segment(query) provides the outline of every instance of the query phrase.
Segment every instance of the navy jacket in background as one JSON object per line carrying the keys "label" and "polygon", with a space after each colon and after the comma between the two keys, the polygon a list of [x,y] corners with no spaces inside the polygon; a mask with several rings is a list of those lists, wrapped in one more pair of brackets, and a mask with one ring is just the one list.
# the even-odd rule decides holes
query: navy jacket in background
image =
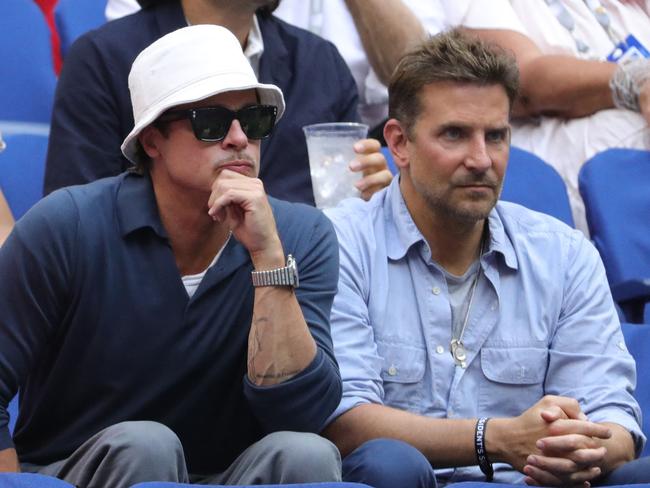
{"label": "navy jacket in background", "polygon": [[[74,43],[66,57],[56,91],[46,169],[44,190],[46,194],[58,188],[119,174],[131,165],[122,155],[119,147],[134,125],[128,85],[128,76],[133,61],[142,50],[162,36],[187,25],[180,3],[176,0],[169,0],[107,24],[83,36]],[[314,123],[359,120],[357,112],[358,95],[353,77],[334,45],[307,31],[287,24],[275,17],[257,17],[265,46],[259,69],[260,82],[276,84],[283,92],[287,107],[272,136],[262,143],[260,176],[268,193],[276,198],[314,204],[306,146],[301,126]]]}

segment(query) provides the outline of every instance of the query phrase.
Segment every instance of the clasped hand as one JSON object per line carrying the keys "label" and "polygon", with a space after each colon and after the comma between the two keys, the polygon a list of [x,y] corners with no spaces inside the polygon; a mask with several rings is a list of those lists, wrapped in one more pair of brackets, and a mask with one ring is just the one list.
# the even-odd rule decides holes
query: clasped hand
{"label": "clasped hand", "polygon": [[525,457],[525,464],[520,469],[526,475],[525,482],[530,485],[542,486],[590,486],[590,482],[601,474],[600,466],[603,462],[607,451],[600,440],[611,438],[612,431],[606,426],[589,421],[581,410],[577,401],[566,397],[546,396],[516,419],[524,426],[531,435],[529,441],[534,442],[534,446]]}

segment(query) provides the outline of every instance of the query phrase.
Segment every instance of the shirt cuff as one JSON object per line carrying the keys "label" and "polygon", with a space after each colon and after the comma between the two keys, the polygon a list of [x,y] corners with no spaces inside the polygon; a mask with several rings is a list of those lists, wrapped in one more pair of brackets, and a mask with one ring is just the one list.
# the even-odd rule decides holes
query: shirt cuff
{"label": "shirt cuff", "polygon": [[244,392],[253,412],[265,431],[272,432],[283,430],[311,432],[320,432],[324,426],[328,416],[337,406],[341,397],[341,379],[337,368],[333,361],[318,348],[315,358],[304,370],[289,380],[272,386],[256,386],[249,379],[247,374],[244,378]]}
{"label": "shirt cuff", "polygon": [[606,409],[601,409],[589,415],[589,420],[593,422],[603,423],[603,422],[619,424],[628,431],[629,431],[632,436],[635,447],[635,457],[639,457],[643,449],[647,439],[643,433],[639,424],[635,418],[618,408],[610,408]]}

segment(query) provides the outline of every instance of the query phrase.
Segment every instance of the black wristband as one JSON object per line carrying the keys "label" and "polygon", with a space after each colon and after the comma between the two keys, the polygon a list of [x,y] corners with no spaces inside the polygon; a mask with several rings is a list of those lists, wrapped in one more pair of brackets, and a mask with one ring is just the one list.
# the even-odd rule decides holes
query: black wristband
{"label": "black wristband", "polygon": [[489,418],[479,418],[476,424],[475,435],[475,448],[478,464],[481,470],[485,475],[488,482],[492,481],[494,473],[493,467],[487,456],[487,452],[485,448],[485,436],[486,426]]}

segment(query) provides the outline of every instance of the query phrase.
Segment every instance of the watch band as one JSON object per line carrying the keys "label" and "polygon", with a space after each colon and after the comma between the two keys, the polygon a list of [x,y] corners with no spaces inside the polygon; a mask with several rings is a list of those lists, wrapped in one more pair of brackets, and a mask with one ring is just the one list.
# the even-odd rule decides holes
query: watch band
{"label": "watch band", "polygon": [[285,267],[268,270],[256,271],[252,271],[251,274],[252,282],[254,287],[273,286],[290,286],[296,289],[299,285],[299,280],[296,261],[290,253],[287,257],[287,263]]}

